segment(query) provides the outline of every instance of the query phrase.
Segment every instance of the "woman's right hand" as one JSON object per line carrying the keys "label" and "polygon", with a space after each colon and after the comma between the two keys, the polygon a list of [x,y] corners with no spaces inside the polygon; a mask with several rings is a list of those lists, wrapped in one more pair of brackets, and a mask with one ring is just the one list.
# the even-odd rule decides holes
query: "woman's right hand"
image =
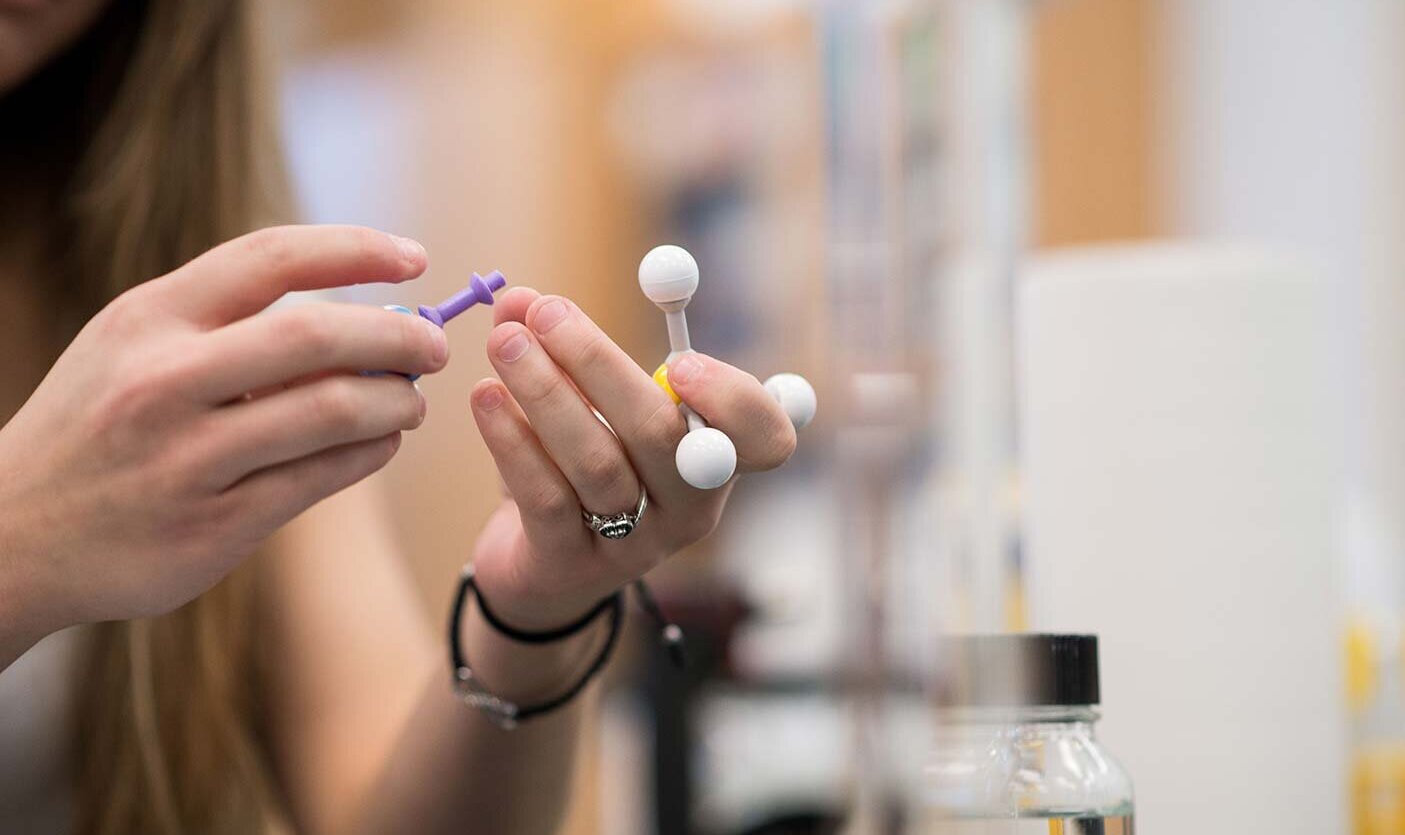
{"label": "woman's right hand", "polygon": [[350,227],[282,227],[262,230],[221,245],[175,271],[125,292],[88,322],[17,415],[0,432],[0,644],[27,644],[67,624],[155,615],[172,610],[210,588],[273,531],[316,502],[383,467],[399,447],[400,432],[420,425],[426,406],[418,390],[401,375],[358,375],[361,368],[423,374],[443,368],[449,351],[442,331],[425,320],[365,305],[309,304],[259,313],[287,292],[368,282],[401,282],[422,274],[428,258],[419,244],[370,229]]}

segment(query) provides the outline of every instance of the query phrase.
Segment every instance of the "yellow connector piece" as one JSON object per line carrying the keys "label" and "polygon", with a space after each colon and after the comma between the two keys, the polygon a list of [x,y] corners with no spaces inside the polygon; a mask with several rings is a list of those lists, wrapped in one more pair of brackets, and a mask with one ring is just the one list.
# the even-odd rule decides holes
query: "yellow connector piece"
{"label": "yellow connector piece", "polygon": [[653,379],[673,401],[675,405],[681,404],[681,400],[672,389],[668,381],[668,368],[666,363],[659,366],[653,374]]}

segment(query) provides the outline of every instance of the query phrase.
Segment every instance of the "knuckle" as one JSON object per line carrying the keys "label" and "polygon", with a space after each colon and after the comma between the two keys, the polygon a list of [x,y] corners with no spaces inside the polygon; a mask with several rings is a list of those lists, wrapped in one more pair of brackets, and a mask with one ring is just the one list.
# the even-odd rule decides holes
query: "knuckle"
{"label": "knuckle", "polygon": [[121,419],[143,418],[161,413],[173,399],[176,388],[187,375],[186,365],[187,361],[175,353],[157,358],[147,358],[129,363],[126,370],[116,377],[106,409],[110,417]]}
{"label": "knuckle", "polygon": [[[190,485],[188,480],[194,455],[188,443],[183,445],[183,450],[172,447],[156,451],[149,456],[135,485],[148,500],[159,502],[172,499],[183,494]],[[173,527],[167,524],[168,529]]]}
{"label": "knuckle", "polygon": [[90,416],[91,428],[94,434],[107,440],[112,445],[123,444],[128,440],[134,425],[140,423],[142,415],[148,408],[147,391],[129,381],[108,392]]}
{"label": "knuckle", "polygon": [[295,254],[292,227],[286,226],[273,226],[259,229],[244,236],[243,243],[246,252],[259,263],[262,268],[269,270],[275,270],[291,261]]}
{"label": "knuckle", "polygon": [[261,510],[242,491],[231,490],[209,498],[204,507],[204,518],[193,533],[195,540],[192,545],[212,552],[217,546],[212,546],[211,542],[222,542],[225,548],[250,539],[256,542],[268,534],[271,526]]}
{"label": "knuckle", "polygon": [[120,339],[126,339],[143,331],[149,323],[149,316],[153,302],[149,285],[141,284],[124,291],[105,306],[93,320],[92,325],[99,334]]}
{"label": "knuckle", "polygon": [[608,444],[602,444],[581,458],[577,465],[576,470],[587,493],[591,495],[612,496],[635,492],[635,478],[632,470],[625,461],[622,453]]}
{"label": "knuckle", "polygon": [[203,520],[206,526],[222,529],[237,526],[245,522],[249,514],[248,502],[243,491],[233,490],[226,490],[210,495],[204,505]]}
{"label": "knuckle", "polygon": [[216,493],[228,483],[221,483],[228,475],[234,455],[228,438],[224,437],[209,425],[196,425],[188,443],[179,445],[172,445],[172,451],[166,462],[166,488],[178,491],[172,495],[188,496],[194,494]]}
{"label": "knuckle", "polygon": [[590,334],[584,337],[575,354],[575,363],[573,367],[580,368],[588,368],[599,364],[607,360],[612,352],[613,344],[607,335],[597,328],[592,328]]}
{"label": "knuckle", "polygon": [[311,410],[319,424],[334,430],[349,431],[356,429],[359,424],[362,414],[356,388],[349,378],[333,378],[320,382],[311,393]]}
{"label": "knuckle", "polygon": [[577,501],[573,495],[555,485],[547,485],[515,498],[520,508],[531,515],[547,518],[560,518],[570,514],[578,514]]}
{"label": "knuckle", "polygon": [[563,391],[565,384],[564,378],[559,374],[553,373],[525,374],[515,388],[509,386],[515,395],[520,395],[519,400],[525,405],[550,404],[559,400],[567,392]]}
{"label": "knuckle", "polygon": [[390,241],[385,234],[364,226],[350,226],[342,228],[341,233],[344,237],[350,250],[355,253],[357,259],[382,261],[393,260],[394,256],[390,252]]}
{"label": "knuckle", "polygon": [[116,417],[128,417],[144,413],[158,404],[161,397],[161,391],[156,377],[145,370],[124,374],[122,380],[114,386],[106,411]]}
{"label": "knuckle", "polygon": [[207,369],[210,356],[208,344],[199,337],[192,336],[178,339],[162,351],[158,358],[150,363],[153,372],[167,389],[177,390],[196,380]]}
{"label": "knuckle", "polygon": [[143,285],[138,285],[122,292],[107,305],[104,310],[105,318],[122,322],[135,317],[143,305],[144,298]]}
{"label": "knuckle", "polygon": [[679,409],[670,400],[664,399],[639,425],[632,435],[647,448],[658,455],[671,455],[678,443],[686,433],[686,423]]}
{"label": "knuckle", "polygon": [[328,320],[319,310],[311,307],[300,307],[287,312],[286,317],[280,327],[286,340],[299,351],[312,354],[327,355],[335,349],[335,332]]}

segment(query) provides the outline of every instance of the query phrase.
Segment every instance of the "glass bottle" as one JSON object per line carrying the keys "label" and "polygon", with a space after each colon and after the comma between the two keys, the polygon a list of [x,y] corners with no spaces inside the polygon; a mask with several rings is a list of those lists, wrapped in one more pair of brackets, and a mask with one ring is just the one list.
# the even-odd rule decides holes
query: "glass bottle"
{"label": "glass bottle", "polygon": [[938,724],[934,753],[922,775],[916,832],[949,835],[1129,835],[1134,832],[1132,780],[1098,740],[1094,731],[1100,700],[1096,635],[1012,634],[956,637],[943,641],[943,684],[938,690]]}

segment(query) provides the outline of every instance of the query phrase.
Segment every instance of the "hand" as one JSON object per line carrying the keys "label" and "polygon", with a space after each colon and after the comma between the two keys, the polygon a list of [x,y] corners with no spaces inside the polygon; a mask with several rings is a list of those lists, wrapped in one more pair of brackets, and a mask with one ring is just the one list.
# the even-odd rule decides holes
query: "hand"
{"label": "hand", "polygon": [[[489,357],[501,379],[482,380],[471,394],[474,416],[510,495],[489,522],[475,549],[475,572],[482,592],[502,619],[522,629],[559,627],[675,552],[711,533],[721,515],[731,485],[707,492],[689,486],[675,471],[674,450],[687,429],[679,409],[651,378],[570,301],[518,287],[503,296],[495,308],[497,324],[488,341]],[[676,358],[668,374],[672,388],[687,405],[734,440],[739,471],[772,469],[785,462],[795,449],[796,434],[784,411],[753,376],[702,354]],[[624,540],[608,540],[586,528],[581,508],[606,515],[634,509],[642,488],[648,491],[649,506],[637,528]],[[598,409],[609,428],[591,410]]]}
{"label": "hand", "polygon": [[419,244],[369,229],[346,227],[286,227],[255,232],[218,247],[175,271],[125,292],[86,325],[0,437],[0,604],[27,602],[39,636],[71,623],[154,615],[176,608],[212,586],[268,535],[310,505],[383,467],[399,447],[400,432],[421,424],[426,404],[416,388],[399,375],[361,376],[358,368],[428,374],[445,366],[448,350],[442,331],[419,318],[361,305],[311,304],[257,314],[287,292],[375,281],[403,282],[424,272],[427,258]]}

